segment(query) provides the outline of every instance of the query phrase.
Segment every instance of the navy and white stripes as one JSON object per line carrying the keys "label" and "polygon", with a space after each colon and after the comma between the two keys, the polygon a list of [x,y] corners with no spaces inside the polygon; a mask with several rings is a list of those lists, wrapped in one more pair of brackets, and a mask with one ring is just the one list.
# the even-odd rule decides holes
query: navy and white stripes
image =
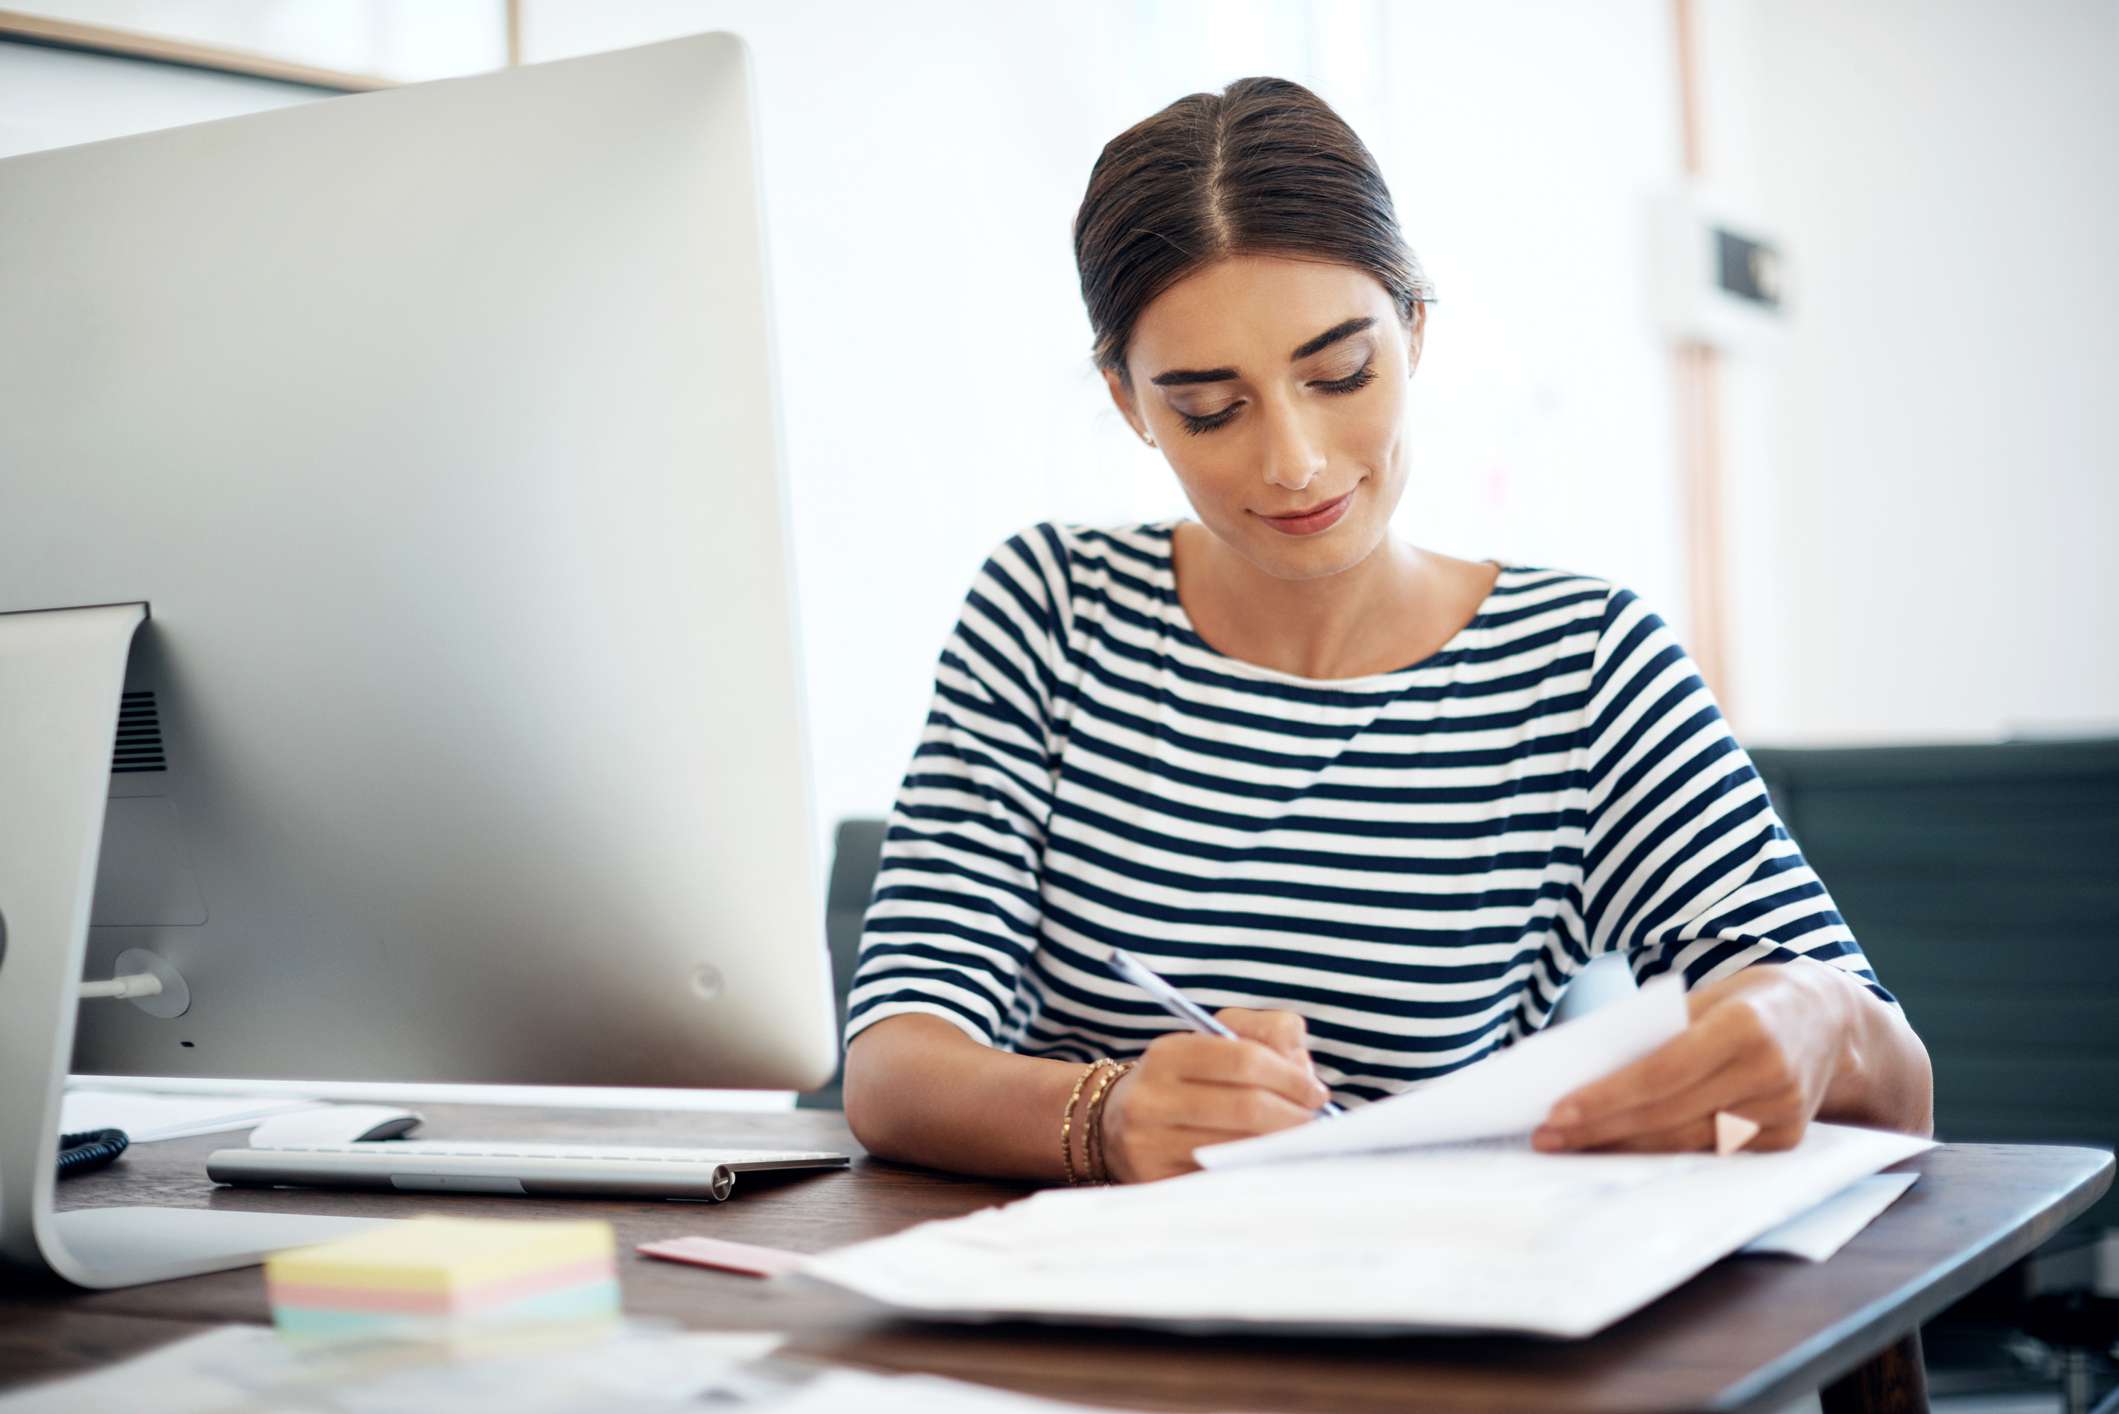
{"label": "navy and white stripes", "polygon": [[1622,950],[1641,980],[1676,968],[1690,986],[1752,964],[1809,955],[1853,972],[1890,1000],[1769,804],[1761,782],[1670,631],[1627,590],[1564,571],[1506,567],[1472,622],[1422,663],[1366,678],[1318,682],[1227,658],[1198,637],[1175,594],[1169,521],[1109,531],[1044,523],[1010,539],[983,566],[939,661],[931,712],[892,813],[849,1006],[848,1039],[887,1015],[932,1013],[1003,1049],[1070,1059],[1131,1055],[1178,1024],[1102,967],[1109,946],[1130,948],[1203,1005],[1287,1008],[1305,1016],[1319,1072],[1341,1100],[1371,1100],[1461,1067],[1539,1028],[1567,979],[1597,954]]}

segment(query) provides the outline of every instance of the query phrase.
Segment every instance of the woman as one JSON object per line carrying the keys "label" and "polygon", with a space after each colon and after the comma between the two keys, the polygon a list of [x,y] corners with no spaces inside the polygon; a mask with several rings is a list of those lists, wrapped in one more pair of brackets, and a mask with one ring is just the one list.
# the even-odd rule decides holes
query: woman
{"label": "woman", "polygon": [[[1074,234],[1097,362],[1126,421],[1168,460],[1198,518],[1107,530],[1044,524],[1013,537],[986,562],[941,657],[931,712],[891,818],[850,1001],[845,1092],[849,1123],[873,1153],[959,1171],[1043,1179],[1152,1179],[1192,1169],[1194,1147],[1306,1123],[1325,1100],[1372,1101],[1471,1063],[1542,1026],[1566,981],[1596,955],[1623,950],[1638,979],[1675,971],[1688,987],[1689,1028],[1664,1048],[1562,1100],[1533,1138],[1543,1150],[1709,1148],[1717,1110],[1758,1122],[1754,1147],[1790,1147],[1813,1118],[1928,1133],[1932,1085],[1925,1051],[1806,865],[1681,647],[1631,592],[1578,574],[1454,558],[1394,540],[1387,527],[1410,469],[1407,406],[1432,296],[1371,155],[1334,112],[1300,85],[1261,77],[1181,100],[1108,143],[1093,169]],[[1125,947],[1220,1015],[1237,1039],[1191,1034],[1105,967],[1111,947]]]}

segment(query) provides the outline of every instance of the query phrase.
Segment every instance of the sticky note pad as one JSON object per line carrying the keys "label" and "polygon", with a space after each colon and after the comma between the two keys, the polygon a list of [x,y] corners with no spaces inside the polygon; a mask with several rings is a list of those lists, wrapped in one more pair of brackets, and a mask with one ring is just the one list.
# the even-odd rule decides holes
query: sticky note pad
{"label": "sticky note pad", "polygon": [[797,1270],[806,1259],[802,1254],[784,1250],[700,1236],[687,1236],[675,1239],[641,1244],[635,1250],[642,1255],[760,1277],[778,1276]]}
{"label": "sticky note pad", "polygon": [[273,1255],[265,1265],[267,1291],[279,1329],[301,1335],[417,1334],[465,1322],[565,1322],[610,1315],[618,1309],[614,1235],[607,1222],[492,1220],[423,1216],[328,1243]]}

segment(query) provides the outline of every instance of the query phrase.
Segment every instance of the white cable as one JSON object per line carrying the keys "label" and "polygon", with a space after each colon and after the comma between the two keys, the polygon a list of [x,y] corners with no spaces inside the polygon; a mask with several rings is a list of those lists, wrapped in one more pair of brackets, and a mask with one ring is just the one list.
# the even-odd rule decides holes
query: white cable
{"label": "white cable", "polygon": [[158,976],[143,973],[116,977],[104,982],[82,982],[79,995],[83,999],[117,998],[122,999],[150,997],[162,994],[163,984]]}

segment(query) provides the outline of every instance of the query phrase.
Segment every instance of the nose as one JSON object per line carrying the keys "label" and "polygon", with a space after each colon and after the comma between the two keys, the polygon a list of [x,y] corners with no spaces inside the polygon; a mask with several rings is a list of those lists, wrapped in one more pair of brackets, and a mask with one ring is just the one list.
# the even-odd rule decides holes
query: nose
{"label": "nose", "polygon": [[1265,428],[1263,473],[1268,484],[1299,492],[1325,469],[1326,458],[1323,444],[1313,436],[1296,409],[1284,404],[1276,408],[1260,408]]}

